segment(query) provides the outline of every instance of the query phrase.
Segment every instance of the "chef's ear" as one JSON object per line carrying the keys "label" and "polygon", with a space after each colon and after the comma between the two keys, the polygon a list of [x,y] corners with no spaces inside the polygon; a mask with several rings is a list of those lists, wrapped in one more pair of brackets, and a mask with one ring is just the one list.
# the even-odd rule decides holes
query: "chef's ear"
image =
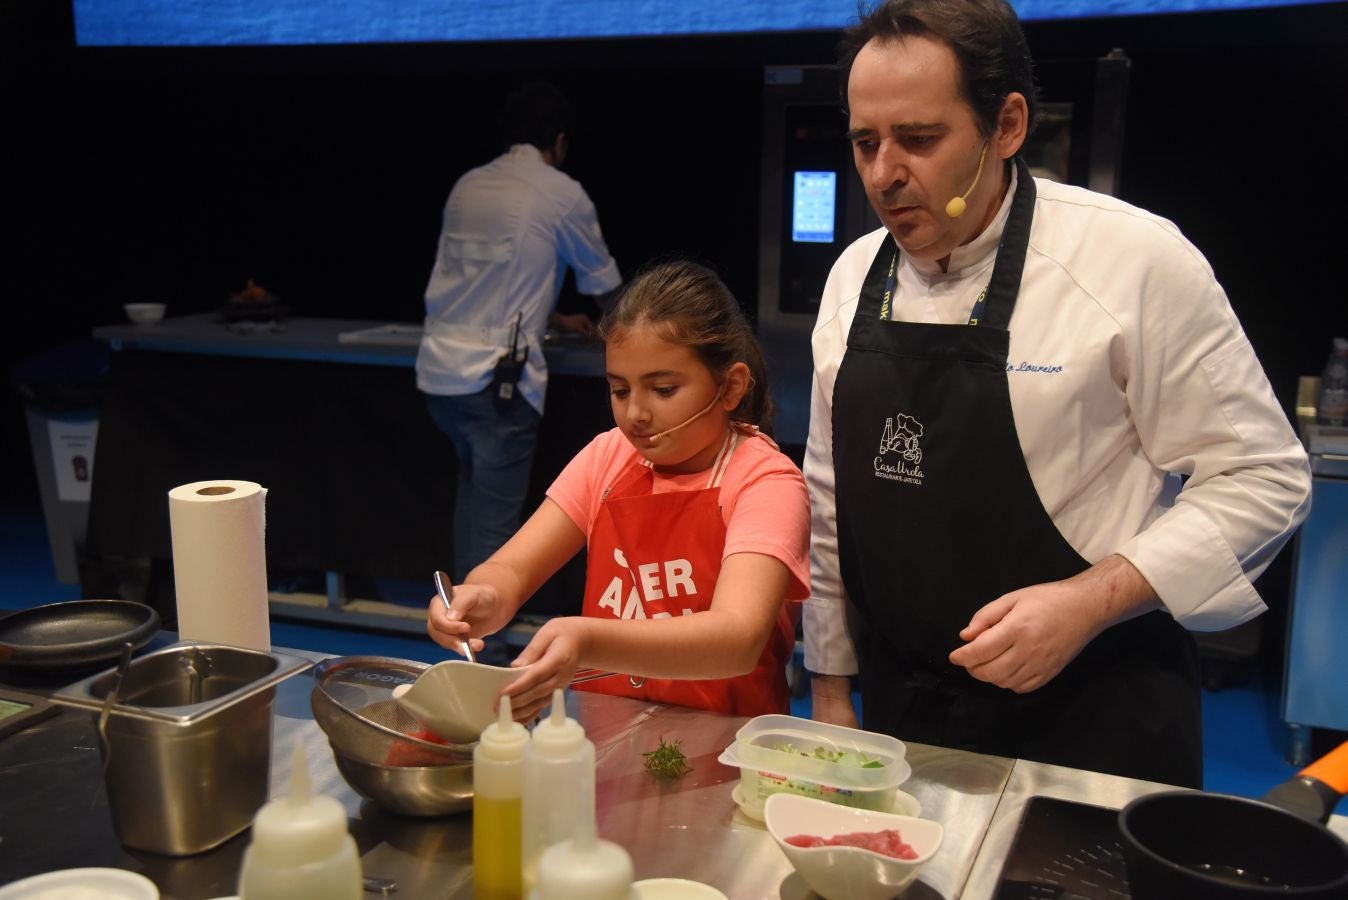
{"label": "chef's ear", "polygon": [[1009,159],[1020,150],[1026,139],[1029,129],[1029,113],[1028,104],[1024,95],[1018,92],[1012,92],[1006,97],[998,114],[995,129],[991,138],[996,158],[1004,160]]}
{"label": "chef's ear", "polygon": [[730,366],[725,375],[722,402],[722,407],[728,411],[736,409],[752,385],[753,379],[748,366],[743,362],[736,362]]}

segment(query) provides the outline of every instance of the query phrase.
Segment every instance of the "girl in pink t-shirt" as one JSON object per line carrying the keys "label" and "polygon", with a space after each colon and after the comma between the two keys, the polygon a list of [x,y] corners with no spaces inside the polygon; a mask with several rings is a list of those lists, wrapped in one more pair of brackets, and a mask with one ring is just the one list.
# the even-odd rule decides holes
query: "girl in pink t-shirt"
{"label": "girl in pink t-shirt", "polygon": [[576,687],[740,715],[789,711],[785,669],[794,641],[795,603],[808,595],[808,498],[800,471],[759,429],[772,412],[760,348],[738,303],[713,272],[690,262],[656,265],[631,282],[600,327],[616,428],[595,438],[556,479],[539,509],[504,546],[457,585],[450,613],[435,599],[429,606],[428,632],[439,644],[456,651],[465,636],[476,649],[481,637],[505,627],[528,598],[583,546],[589,551],[582,615],[551,618],[511,665],[528,668],[504,688],[518,720],[533,718],[549,703],[553,689],[566,686],[580,667],[619,673]]}

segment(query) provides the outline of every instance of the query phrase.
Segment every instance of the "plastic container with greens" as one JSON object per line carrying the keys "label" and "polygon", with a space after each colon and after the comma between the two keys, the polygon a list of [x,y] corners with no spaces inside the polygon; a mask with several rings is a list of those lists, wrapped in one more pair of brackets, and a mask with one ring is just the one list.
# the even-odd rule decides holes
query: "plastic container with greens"
{"label": "plastic container with greens", "polygon": [[736,733],[736,740],[718,757],[721,763],[741,769],[741,780],[735,791],[735,800],[747,814],[761,819],[763,802],[772,794],[786,792],[809,796],[850,807],[888,812],[894,809],[899,787],[912,775],[904,744],[893,737],[782,715],[764,715],[750,720]]}

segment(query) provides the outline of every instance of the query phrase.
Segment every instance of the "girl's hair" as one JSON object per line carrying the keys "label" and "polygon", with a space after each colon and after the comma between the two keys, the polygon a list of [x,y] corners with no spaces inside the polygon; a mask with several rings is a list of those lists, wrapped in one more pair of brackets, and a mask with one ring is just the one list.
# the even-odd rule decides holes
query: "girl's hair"
{"label": "girl's hair", "polygon": [[688,261],[660,262],[645,269],[622,290],[617,301],[599,325],[599,335],[607,342],[640,325],[651,327],[662,340],[691,347],[719,382],[735,362],[744,362],[752,375],[749,387],[730,418],[768,430],[773,410],[761,348],[740,304],[716,274],[704,266]]}

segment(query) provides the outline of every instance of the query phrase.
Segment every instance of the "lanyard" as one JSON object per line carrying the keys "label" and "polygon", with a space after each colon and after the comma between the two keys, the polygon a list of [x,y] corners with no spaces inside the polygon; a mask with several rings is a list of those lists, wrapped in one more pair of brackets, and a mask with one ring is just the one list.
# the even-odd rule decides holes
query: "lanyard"
{"label": "lanyard", "polygon": [[[883,320],[889,319],[891,302],[897,286],[896,270],[898,254],[897,249],[892,256],[887,275],[881,304],[879,317]],[[986,283],[974,303],[967,325],[976,326],[980,323],[985,309],[988,290]]]}

